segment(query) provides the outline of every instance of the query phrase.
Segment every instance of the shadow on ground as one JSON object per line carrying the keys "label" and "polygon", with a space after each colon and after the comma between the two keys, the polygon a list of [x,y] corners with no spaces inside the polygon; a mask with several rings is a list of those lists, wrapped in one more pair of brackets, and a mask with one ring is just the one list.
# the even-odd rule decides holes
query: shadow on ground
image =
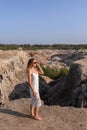
{"label": "shadow on ground", "polygon": [[3,113],[12,115],[20,117],[31,118],[31,116],[26,114],[21,113],[16,111],[14,111],[10,109],[0,109],[0,113]]}

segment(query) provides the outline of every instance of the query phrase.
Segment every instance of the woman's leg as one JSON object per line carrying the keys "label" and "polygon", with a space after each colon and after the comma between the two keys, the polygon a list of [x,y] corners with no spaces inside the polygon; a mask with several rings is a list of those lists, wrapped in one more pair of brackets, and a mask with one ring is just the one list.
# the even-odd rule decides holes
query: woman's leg
{"label": "woman's leg", "polygon": [[35,114],[34,118],[37,120],[42,120],[42,119],[39,115],[39,107],[35,107]]}
{"label": "woman's leg", "polygon": [[30,103],[30,112],[31,116],[35,117],[33,116],[35,116],[34,112],[34,108]]}

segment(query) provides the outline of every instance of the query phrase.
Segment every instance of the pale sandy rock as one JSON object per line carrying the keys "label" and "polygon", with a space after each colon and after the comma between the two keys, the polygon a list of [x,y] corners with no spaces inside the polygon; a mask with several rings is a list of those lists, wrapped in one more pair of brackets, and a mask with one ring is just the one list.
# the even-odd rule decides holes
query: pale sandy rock
{"label": "pale sandy rock", "polygon": [[50,79],[50,78],[46,76],[42,76],[42,77],[46,82],[47,84],[53,81],[53,79]]}
{"label": "pale sandy rock", "polygon": [[[16,51],[5,51],[5,54],[4,51],[0,51],[1,56],[0,63],[0,74],[2,75],[3,79],[0,84],[1,92],[2,102],[4,103],[9,100],[9,96],[14,89],[16,85],[23,83],[27,81],[27,76],[26,69],[28,60],[31,56],[31,52],[33,56],[42,63],[46,64],[44,65],[49,65],[50,67],[55,68],[57,67],[59,69],[64,66],[64,63],[62,63],[59,61],[54,61],[50,64],[47,64],[48,61],[47,58],[49,56],[51,60],[51,58],[56,56],[60,58],[66,58],[68,54],[73,53],[73,51],[67,50],[49,50],[43,49],[45,50],[29,51],[22,51],[24,50]],[[68,81],[70,80],[65,81],[64,79],[58,80],[58,83],[55,84],[55,88],[54,86],[52,91],[52,88],[51,91],[49,88],[49,94],[45,92],[46,89],[47,91],[49,87],[50,86],[46,84],[49,82],[49,79],[45,78],[45,80],[48,82],[46,83],[42,82],[41,85],[44,86],[45,84],[45,89],[42,87],[43,88],[41,91],[42,92],[43,89],[46,94],[44,97],[42,96],[45,100],[49,105],[52,104],[61,104],[59,100],[61,96],[59,95],[63,95],[63,90],[65,90],[63,83],[66,84],[71,87],[73,83],[74,81],[76,85],[76,83],[77,77],[76,77],[77,73],[76,72],[78,70],[74,70],[74,72],[73,74],[76,79],[72,81],[72,74],[71,75],[71,79],[69,84]],[[84,78],[81,77],[79,78],[81,81],[87,78],[86,75],[86,69],[87,71],[86,64],[86,58],[81,61],[78,61],[80,65],[81,64],[84,63],[84,65],[82,65],[82,70],[81,74]],[[66,105],[70,105],[71,100],[64,104]],[[61,89],[57,88],[60,86],[61,86]],[[57,95],[57,99],[55,101],[55,99]],[[58,89],[60,91],[55,91]],[[75,72],[76,73],[76,74],[75,76]],[[45,98],[48,97],[47,99]],[[72,84],[70,83],[72,82]],[[61,90],[61,94],[60,92]],[[21,95],[20,93],[19,95]],[[52,93],[52,97],[51,95]],[[65,100],[64,101],[65,103]]]}
{"label": "pale sandy rock", "polygon": [[[26,75],[27,77],[26,72],[26,68],[27,60],[26,53],[25,53],[22,51],[18,52],[17,51],[13,57],[11,56],[8,57],[10,58],[7,58],[4,56],[5,54],[2,56],[7,59],[3,59],[3,57],[0,61],[0,74],[1,74],[3,78],[1,84],[0,82],[1,90],[2,99],[3,103],[4,103],[9,100],[8,97],[11,92],[14,88],[16,84],[24,82],[26,79]],[[12,52],[13,51],[9,51],[8,54],[11,54]],[[13,52],[14,54],[14,51]]]}
{"label": "pale sandy rock", "polygon": [[77,63],[81,65],[82,70],[81,79],[83,80],[87,79],[87,57],[84,58],[80,60],[78,60],[74,63]]}

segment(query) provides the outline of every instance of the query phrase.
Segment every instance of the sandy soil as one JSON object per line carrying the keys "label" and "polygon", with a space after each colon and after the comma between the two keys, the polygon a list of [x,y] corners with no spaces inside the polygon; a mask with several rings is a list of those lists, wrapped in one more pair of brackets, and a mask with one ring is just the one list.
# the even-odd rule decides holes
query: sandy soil
{"label": "sandy soil", "polygon": [[12,101],[7,103],[2,107],[0,109],[0,130],[87,130],[87,109],[83,108],[64,107],[56,106],[48,106],[42,105],[40,109],[40,115],[42,116],[43,120],[44,121],[39,121],[32,119],[29,115],[29,101],[31,101],[27,98],[28,99],[20,99]]}

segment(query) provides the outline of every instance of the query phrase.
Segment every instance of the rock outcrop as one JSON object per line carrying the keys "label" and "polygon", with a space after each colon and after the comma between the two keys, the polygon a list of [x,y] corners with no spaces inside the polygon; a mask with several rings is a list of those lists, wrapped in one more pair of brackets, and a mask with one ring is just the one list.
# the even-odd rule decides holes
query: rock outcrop
{"label": "rock outcrop", "polygon": [[[0,50],[0,105],[2,101],[2,103],[4,103],[8,101],[9,101],[9,96],[13,91],[16,86],[17,89],[18,84],[22,86],[21,84],[25,82],[26,82],[27,78],[26,68],[28,60],[30,57],[34,56],[37,60],[45,65],[47,65],[47,63],[50,58],[52,54],[59,53],[66,53],[63,51],[58,51],[58,50],[53,53],[53,51],[51,50],[43,50],[31,51],[33,50],[29,51],[24,50],[26,51],[24,51],[21,49],[17,50],[10,50],[6,51]],[[23,94],[24,88],[27,88],[25,87],[24,87],[22,92],[22,96]],[[17,93],[17,95],[16,98],[18,95]],[[20,88],[22,88],[21,86]],[[21,97],[20,95],[19,97]]]}
{"label": "rock outcrop", "polygon": [[[68,74],[63,76],[56,80],[49,83],[46,82],[44,77],[42,76],[40,76],[40,92],[41,98],[47,106],[48,105],[55,105],[68,106],[83,107],[87,107],[87,66],[86,68],[87,59],[85,56],[84,59],[79,60],[77,61],[73,64],[71,66]],[[21,50],[21,51],[14,52],[15,55],[9,58],[8,57],[8,56],[3,59],[1,56],[0,68],[0,104],[6,103],[7,101],[16,99],[21,98],[29,98],[29,87],[27,82],[27,78],[26,67],[28,59],[30,55],[25,51],[25,52]],[[38,58],[38,53],[35,53],[36,58]],[[11,52],[9,52],[9,55],[11,55]],[[41,53],[40,51],[41,55],[44,55]]]}
{"label": "rock outcrop", "polygon": [[[84,80],[81,78],[83,74],[83,69],[81,65],[77,64],[73,64],[70,69],[68,75],[65,75],[56,80],[51,82],[48,85],[47,82],[43,79],[44,78],[40,76],[40,82],[39,80],[40,84],[40,91],[41,99],[45,102],[43,103],[50,106],[51,105],[70,106],[79,107],[87,107],[87,80]],[[21,84],[17,86],[16,87],[11,94],[10,97],[11,100],[16,99],[22,97],[27,97],[25,98],[29,97],[28,83],[27,82],[22,84]]]}
{"label": "rock outcrop", "polygon": [[[3,53],[5,52],[3,50],[2,53],[3,54],[5,55],[2,55],[2,57],[0,57],[0,94],[1,92],[0,97],[0,102],[5,103],[8,101],[9,101],[9,95],[12,91],[14,88],[16,84],[18,84],[22,83],[26,81],[26,68],[27,58],[26,53],[25,53],[22,51],[12,51],[14,52],[9,51],[8,50],[7,55]],[[10,54],[14,54],[14,56],[13,56]]]}

